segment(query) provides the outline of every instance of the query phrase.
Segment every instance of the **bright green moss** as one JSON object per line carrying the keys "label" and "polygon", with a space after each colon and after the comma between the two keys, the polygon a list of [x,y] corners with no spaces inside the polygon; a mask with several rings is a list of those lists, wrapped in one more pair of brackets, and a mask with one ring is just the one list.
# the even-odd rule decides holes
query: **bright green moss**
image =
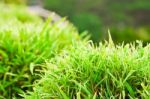
{"label": "bright green moss", "polygon": [[[46,61],[44,60],[49,59],[60,53],[61,53],[62,50],[69,49],[72,44],[72,41],[79,40],[80,42],[80,38],[77,32],[76,28],[74,28],[71,24],[66,22],[62,26],[62,20],[53,24],[50,24],[52,20],[48,19],[46,23],[44,22],[39,18],[33,15],[28,14],[25,10],[22,9],[22,7],[9,6],[9,8],[3,8],[7,6],[2,5],[1,7],[5,10],[0,13],[0,94],[2,98],[5,98],[10,99],[13,97],[19,97],[19,94],[27,90],[32,90],[31,86],[35,79],[37,79],[36,73],[40,73],[36,69],[43,69],[42,64]],[[34,73],[32,72],[35,71]]]}
{"label": "bright green moss", "polygon": [[43,78],[35,83],[34,87],[34,91],[29,93],[31,95],[26,95],[25,98],[28,99],[38,99],[38,97],[45,99],[55,98],[56,99],[108,99],[111,97],[115,99],[122,98],[120,99],[131,98],[141,98],[148,99],[150,95],[150,45],[145,46],[147,47],[142,47],[142,43],[138,43],[136,47],[134,44],[130,44],[117,46],[114,46],[112,42],[104,44],[100,43],[99,47],[95,47],[90,44],[84,45],[79,43],[74,45],[70,50],[61,55],[56,57],[45,65],[48,69],[42,77]]}

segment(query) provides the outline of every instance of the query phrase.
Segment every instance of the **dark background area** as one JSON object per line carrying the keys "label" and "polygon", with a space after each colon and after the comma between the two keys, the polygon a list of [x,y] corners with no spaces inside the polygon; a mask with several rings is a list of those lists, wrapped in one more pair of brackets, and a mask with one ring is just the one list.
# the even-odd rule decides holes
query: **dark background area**
{"label": "dark background area", "polygon": [[106,39],[108,37],[107,35],[108,28],[110,31],[114,42],[119,43],[124,41],[125,43],[127,42],[131,42],[137,40],[141,40],[145,43],[150,41],[150,1],[148,0],[93,0],[43,0],[2,0],[8,3],[14,3],[32,5],[39,5],[51,11],[54,11],[60,15],[60,16],[65,17],[77,27],[80,33],[86,30],[88,31],[91,36],[91,39],[95,42]]}

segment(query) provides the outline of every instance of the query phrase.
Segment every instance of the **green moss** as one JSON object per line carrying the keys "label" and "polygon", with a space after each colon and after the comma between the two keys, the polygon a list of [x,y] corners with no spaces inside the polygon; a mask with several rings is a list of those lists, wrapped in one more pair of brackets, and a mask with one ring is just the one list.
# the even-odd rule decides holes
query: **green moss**
{"label": "green moss", "polygon": [[46,63],[47,70],[44,75],[41,75],[42,79],[37,81],[34,85],[34,91],[29,93],[23,97],[27,99],[33,99],[34,96],[46,99],[52,98],[63,99],[71,99],[75,98],[80,99],[97,99],[111,98],[109,97],[116,98],[149,98],[150,94],[150,66],[149,62],[150,58],[150,44],[143,48],[141,42],[135,43],[138,45],[132,44],[122,45],[118,46],[114,46],[112,41],[104,44],[100,43],[99,47],[94,47],[92,43],[88,43],[85,45],[78,43],[73,46],[69,51],[61,55],[56,57],[51,61]]}
{"label": "green moss", "polygon": [[[0,15],[0,26],[1,24],[0,31],[0,70],[0,95],[5,98],[10,99],[13,97],[18,97],[21,92],[28,90],[32,90],[32,85],[34,81],[34,80],[38,78],[36,74],[36,73],[40,73],[36,69],[40,69],[44,68],[42,64],[47,60],[45,59],[49,59],[60,53],[61,53],[62,50],[67,49],[72,45],[72,41],[76,40],[80,41],[80,37],[77,33],[76,27],[75,29],[74,26],[67,22],[63,23],[63,20],[60,21],[53,24],[49,24],[51,23],[50,19],[46,21],[48,22],[42,22],[42,20],[34,15],[30,15],[24,8],[25,7],[13,6],[9,6],[9,8],[6,8]],[[6,7],[4,4],[1,8]],[[35,73],[32,72],[35,71]]]}

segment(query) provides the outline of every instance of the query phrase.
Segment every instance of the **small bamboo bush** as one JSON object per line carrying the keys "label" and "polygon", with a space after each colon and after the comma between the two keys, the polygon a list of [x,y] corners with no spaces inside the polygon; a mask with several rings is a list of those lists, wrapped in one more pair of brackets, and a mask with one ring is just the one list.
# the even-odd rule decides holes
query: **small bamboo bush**
{"label": "small bamboo bush", "polygon": [[93,46],[92,42],[85,45],[78,43],[74,43],[73,47],[68,51],[64,51],[63,54],[59,55],[47,62],[46,66],[48,70],[46,70],[44,75],[41,75],[42,79],[37,81],[34,86],[34,91],[29,93],[23,96],[27,99],[136,99],[150,99],[150,45],[143,47],[141,42],[131,44],[115,46],[110,39],[110,42],[104,44],[100,43],[98,47]]}
{"label": "small bamboo bush", "polygon": [[[0,98],[9,99],[13,97],[19,97],[19,94],[27,90],[32,90],[31,86],[34,81],[34,80],[38,78],[35,73],[39,73],[36,69],[43,69],[42,64],[46,61],[44,60],[49,59],[60,53],[61,53],[61,51],[66,49],[67,50],[72,45],[72,41],[76,40],[80,40],[80,38],[77,33],[77,30],[69,23],[63,24],[62,26],[62,22],[57,22],[53,24],[49,24],[51,23],[51,19],[47,20],[45,24],[41,19],[36,17],[29,14],[29,16],[25,9],[23,10],[15,8],[11,6],[8,7],[6,12],[4,11],[3,10],[1,14],[0,12]],[[22,11],[18,18],[18,12],[14,12],[16,11]],[[33,71],[37,71],[33,73]]]}

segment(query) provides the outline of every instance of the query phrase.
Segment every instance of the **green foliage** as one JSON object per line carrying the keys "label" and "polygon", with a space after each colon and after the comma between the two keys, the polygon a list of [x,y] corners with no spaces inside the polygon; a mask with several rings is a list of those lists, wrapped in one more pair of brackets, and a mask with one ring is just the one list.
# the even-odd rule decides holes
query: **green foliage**
{"label": "green foliage", "polygon": [[[99,1],[97,0],[94,2],[90,0],[83,1],[77,0],[62,0],[64,1],[60,0],[44,0],[44,4],[45,8],[49,9],[50,10],[55,11],[61,15],[64,16],[68,16],[68,20],[69,18],[73,23],[79,30],[80,31],[82,32],[86,30],[91,34],[91,39],[96,42],[98,42],[102,37],[102,33],[99,32],[101,32],[102,22],[100,18],[96,15],[87,11],[88,10],[94,6]],[[61,6],[63,5],[64,7]],[[83,12],[85,13],[82,13]]]}
{"label": "green foliage", "polygon": [[[51,19],[47,20],[46,24],[34,16],[31,16],[23,10],[17,9],[19,10],[13,10],[18,8],[13,8],[12,6],[8,6],[10,7],[4,11],[0,14],[0,26],[1,24],[0,31],[0,83],[0,93],[1,97],[5,98],[10,99],[13,97],[18,97],[21,92],[28,90],[32,90],[32,85],[34,81],[34,80],[38,78],[36,74],[35,73],[40,73],[36,70],[44,68],[41,63],[44,63],[46,59],[49,59],[53,57],[57,54],[61,53],[61,51],[65,49],[69,49],[69,48],[74,40],[80,40],[80,38],[77,33],[77,31],[71,24],[66,22],[64,23],[61,21],[53,24],[49,24],[51,23]],[[21,15],[20,12],[14,12],[16,11],[22,11]],[[33,71],[36,71],[34,74]]]}
{"label": "green foliage", "polygon": [[[117,98],[141,98],[148,99],[150,95],[150,45],[144,46],[141,42],[137,41],[137,43],[116,45],[113,42],[109,34],[109,42],[101,43],[98,46],[94,46],[93,42],[89,41],[88,43],[83,37],[87,37],[85,34],[79,35],[75,27],[71,24],[63,19],[59,21],[52,24],[50,18],[44,23],[40,18],[35,16],[28,13],[24,7],[20,6],[4,5],[0,5],[0,9],[5,9],[0,12],[0,82],[0,98],[13,99],[11,98],[17,99],[23,97],[27,99],[48,99],[52,98],[61,99],[71,99],[73,98],[78,99]],[[85,28],[92,28],[96,30],[100,24],[98,18],[90,14],[84,14],[80,16],[75,15],[73,19],[75,22],[76,18],[84,23],[78,23],[85,27],[80,30],[83,30]],[[133,39],[128,36],[134,37],[132,33],[135,31],[131,28],[129,28],[124,30],[120,28],[120,35],[121,39],[124,35],[131,40]],[[148,35],[149,27],[146,31],[142,28],[137,30],[138,37],[142,37],[145,41],[149,40]],[[90,24],[92,25],[89,27],[86,24]],[[97,24],[93,21],[98,21]]]}
{"label": "green foliage", "polygon": [[112,37],[113,37],[115,43],[118,43],[123,42],[128,43],[132,41],[132,42],[137,40],[141,40],[145,43],[150,41],[150,31],[148,29],[150,28],[141,28],[143,27],[139,28],[135,28],[129,27],[123,28],[125,27],[118,29],[120,28],[113,27],[115,28],[111,28]]}
{"label": "green foliage", "polygon": [[11,3],[12,5],[12,3],[15,4],[24,4],[28,1],[26,0],[2,0],[2,2],[9,4]]}
{"label": "green foliage", "polygon": [[[144,28],[144,26],[147,25],[149,26],[149,15],[150,5],[149,0],[104,0],[59,0],[44,0],[44,4],[45,8],[55,11],[59,14],[63,16],[68,16],[69,19],[78,27],[80,31],[87,30],[90,32],[92,40],[97,42],[100,40],[102,40],[102,36],[100,34],[106,35],[103,29],[105,30],[106,26],[108,28],[114,27],[116,28],[115,31],[116,31],[115,35],[120,36],[120,31],[118,28],[120,28],[120,24],[123,24],[125,29],[131,26],[131,28],[135,30],[132,31],[136,31],[136,29],[132,28],[133,27],[138,26],[140,30],[142,26],[143,30]],[[126,39],[131,38],[131,41],[140,38],[134,38],[137,37],[135,32],[130,35],[126,36],[126,38],[124,37]],[[84,13],[82,12],[86,12],[86,14]],[[94,13],[93,15],[90,13]],[[145,42],[145,39],[141,39],[144,40]],[[97,17],[95,16],[96,14],[97,16]]]}
{"label": "green foliage", "polygon": [[8,5],[2,4],[0,4],[0,9],[2,9],[4,10],[1,10],[0,17],[0,23],[4,24],[8,22],[11,23],[8,21],[14,21],[15,20],[19,21],[23,23],[33,23],[31,22],[37,23],[42,21],[40,18],[34,15],[33,15],[27,11],[26,7],[21,5],[16,5],[18,6],[10,4],[9,5],[7,4]]}
{"label": "green foliage", "polygon": [[150,11],[150,4],[149,2],[148,4],[149,0],[145,0],[141,1],[142,0],[135,0],[137,1],[133,1],[135,2],[127,5],[128,7],[128,9],[133,9],[131,10],[139,9],[137,10],[142,9],[149,9]]}
{"label": "green foliage", "polygon": [[73,15],[71,20],[74,24],[74,25],[78,27],[79,31],[82,32],[86,30],[87,28],[87,30],[91,35],[91,39],[95,41],[95,42],[99,42],[99,41],[102,37],[102,33],[100,33],[102,25],[101,21],[99,17],[93,14],[87,13],[81,13],[79,14]]}
{"label": "green foliage", "polygon": [[143,47],[142,43],[138,42],[133,44],[115,46],[110,38],[109,44],[107,41],[105,44],[100,43],[98,47],[94,47],[92,43],[88,43],[85,45],[78,43],[74,43],[73,47],[68,51],[64,51],[64,53],[54,58],[46,63],[47,70],[46,70],[44,75],[41,75],[42,78],[35,83],[33,92],[29,92],[28,95],[23,95],[27,99],[31,99],[35,98],[38,99],[38,97],[45,99],[55,98],[58,99],[109,99],[110,97],[115,99],[122,98],[120,99],[133,98],[139,98],[148,99],[150,95],[150,66],[149,62],[150,58],[150,45]]}
{"label": "green foliage", "polygon": [[46,8],[53,11],[53,10],[60,14],[61,15],[66,16],[67,15],[71,15],[74,11],[74,5],[76,1],[74,0],[62,0],[64,1],[60,0],[44,0],[44,4],[45,8]]}

